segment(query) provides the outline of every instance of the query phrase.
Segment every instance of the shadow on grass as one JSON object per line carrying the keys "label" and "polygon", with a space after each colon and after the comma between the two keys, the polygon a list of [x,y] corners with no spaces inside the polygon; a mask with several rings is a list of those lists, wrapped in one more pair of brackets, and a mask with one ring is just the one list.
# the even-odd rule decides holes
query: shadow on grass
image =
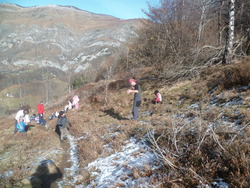
{"label": "shadow on grass", "polygon": [[59,179],[63,177],[63,175],[59,168],[50,160],[42,160],[36,170],[36,172],[32,175],[30,180],[31,182],[32,188],[40,188],[38,187],[45,188],[50,188],[52,183]]}
{"label": "shadow on grass", "polygon": [[30,131],[32,127],[35,127],[35,125],[26,125],[25,128],[25,132],[26,132]]}
{"label": "shadow on grass", "polygon": [[107,110],[103,110],[101,111],[108,115],[118,120],[130,120],[127,118],[123,117],[118,114],[120,113],[115,112],[113,108]]}

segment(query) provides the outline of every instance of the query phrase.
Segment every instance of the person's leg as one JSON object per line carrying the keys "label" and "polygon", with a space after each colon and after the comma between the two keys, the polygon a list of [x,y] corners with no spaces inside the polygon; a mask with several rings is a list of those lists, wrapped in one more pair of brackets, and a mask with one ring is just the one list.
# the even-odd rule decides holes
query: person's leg
{"label": "person's leg", "polygon": [[139,116],[139,109],[141,101],[134,101],[132,113],[133,115],[133,120],[137,120]]}
{"label": "person's leg", "polygon": [[135,109],[135,101],[133,101],[132,112],[132,120],[134,120],[135,112],[134,113]]}
{"label": "person's leg", "polygon": [[60,128],[60,134],[61,132],[60,139],[62,141],[63,141],[65,136],[65,128]]}
{"label": "person's leg", "polygon": [[39,124],[41,124],[41,122],[42,118],[40,113],[38,113],[39,119]]}
{"label": "person's leg", "polygon": [[69,132],[68,131],[67,126],[65,129],[64,139],[68,139]]}
{"label": "person's leg", "polygon": [[18,129],[17,128],[17,120],[15,120],[14,131],[13,133],[15,133],[13,134],[17,133]]}
{"label": "person's leg", "polygon": [[79,105],[77,102],[75,105],[75,109],[78,109]]}

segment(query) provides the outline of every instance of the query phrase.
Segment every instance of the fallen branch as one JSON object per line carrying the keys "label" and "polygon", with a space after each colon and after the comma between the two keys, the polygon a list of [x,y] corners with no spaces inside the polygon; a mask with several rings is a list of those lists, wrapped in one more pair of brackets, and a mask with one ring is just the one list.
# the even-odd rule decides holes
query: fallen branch
{"label": "fallen branch", "polygon": [[234,139],[238,136],[240,132],[248,126],[250,125],[250,122],[248,123],[238,131],[238,132],[230,141],[228,145],[231,145]]}
{"label": "fallen branch", "polygon": [[157,156],[172,168],[174,168],[172,169],[179,168],[171,162],[166,156],[165,154],[164,156],[164,151],[160,148],[156,140],[155,139],[154,134],[154,130],[150,130],[152,131],[149,131],[147,135],[148,135],[148,139],[153,145],[156,149],[158,154]]}

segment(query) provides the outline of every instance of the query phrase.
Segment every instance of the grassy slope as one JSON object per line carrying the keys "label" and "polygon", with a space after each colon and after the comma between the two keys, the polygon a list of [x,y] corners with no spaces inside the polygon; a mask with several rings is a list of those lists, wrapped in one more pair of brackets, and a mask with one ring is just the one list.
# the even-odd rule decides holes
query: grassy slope
{"label": "grassy slope", "polygon": [[[155,133],[153,137],[158,138],[158,146],[164,154],[162,161],[165,167],[158,172],[163,175],[156,177],[151,176],[151,182],[162,182],[162,185],[184,187],[192,186],[209,183],[213,181],[218,177],[222,178],[232,186],[241,187],[246,187],[249,185],[248,180],[244,177],[249,177],[249,141],[250,131],[249,126],[243,127],[249,122],[250,118],[249,109],[250,105],[249,90],[239,92],[235,89],[240,87],[232,84],[230,91],[223,86],[222,77],[217,77],[214,75],[224,75],[225,69],[222,67],[210,72],[206,72],[199,78],[191,80],[178,82],[170,86],[150,81],[141,81],[143,102],[140,110],[141,114],[140,119],[149,124],[134,123],[126,119],[130,117],[133,95],[126,95],[126,88],[118,86],[109,91],[109,101],[108,105],[104,105],[104,99],[103,82],[87,85],[80,89],[78,93],[81,99],[80,104],[80,109],[76,111],[69,111],[67,115],[73,126],[69,131],[76,137],[84,136],[86,139],[78,141],[81,168],[101,155],[109,155],[111,151],[104,151],[103,144],[109,144],[113,151],[118,151],[127,139],[135,135],[139,138],[143,137],[147,131],[154,129]],[[55,120],[48,121],[48,131],[43,127],[36,126],[31,129],[26,137],[12,136],[13,125],[13,121],[10,116],[2,120],[1,129],[1,149],[0,151],[2,171],[13,169],[15,173],[13,177],[14,181],[22,180],[28,175],[19,171],[16,163],[11,164],[4,162],[9,159],[13,159],[13,154],[21,157],[16,160],[24,160],[23,165],[28,161],[33,161],[35,157],[31,153],[36,150],[45,151],[49,148],[61,150],[61,145],[57,136],[54,132],[55,124]],[[230,101],[234,98],[240,97],[244,100],[242,105],[235,105],[224,108],[217,105],[211,108],[210,103],[212,97],[219,95],[222,103]],[[244,115],[241,124],[239,128],[245,127],[242,131],[236,130],[229,126],[223,125],[221,118],[226,115],[230,121],[236,118],[233,112],[237,110],[237,116]],[[163,104],[152,105],[150,101],[154,98],[153,93],[155,89],[159,90],[163,97]],[[63,99],[46,111],[47,118],[52,112],[59,111],[67,103]],[[62,155],[58,154],[55,158],[48,158],[54,160],[56,165],[59,165]],[[83,170],[82,174],[86,183],[95,177],[89,177]],[[208,129],[208,125],[215,122],[219,125],[212,131]],[[194,103],[200,103],[198,108],[191,109],[187,108]],[[111,133],[116,131],[120,132],[119,136],[111,137]],[[173,169],[170,168],[169,161],[177,167]],[[157,151],[155,142],[150,146]],[[186,122],[187,118],[194,119],[190,122]],[[176,119],[174,115],[178,114],[180,118]],[[10,178],[2,181],[11,182]],[[214,82],[218,82],[216,86],[212,87]],[[233,68],[239,67],[238,63]],[[210,156],[216,153],[216,157]],[[32,169],[29,175],[36,169]],[[181,103],[180,99],[185,99]]]}

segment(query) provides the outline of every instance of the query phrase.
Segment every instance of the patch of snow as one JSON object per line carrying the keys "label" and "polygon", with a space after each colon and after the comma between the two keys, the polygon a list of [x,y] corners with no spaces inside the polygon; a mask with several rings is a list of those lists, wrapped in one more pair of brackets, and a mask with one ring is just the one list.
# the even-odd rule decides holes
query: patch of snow
{"label": "patch of snow", "polygon": [[[74,136],[69,135],[68,138],[70,146],[68,152],[70,156],[68,162],[72,162],[70,163],[72,164],[70,168],[65,168],[64,171],[64,177],[62,181],[60,181],[56,182],[59,187],[60,188],[62,187],[63,188],[63,186],[68,184],[69,185],[73,183],[74,184],[77,180],[75,178],[79,171],[79,162],[78,157],[77,142],[76,144],[77,139],[74,138]],[[73,180],[69,180],[72,178],[73,176]]]}
{"label": "patch of snow", "polygon": [[94,43],[93,43],[87,47],[99,46],[97,47],[102,46],[108,46],[119,47],[121,44],[118,42],[103,41],[98,41]]}
{"label": "patch of snow", "polygon": [[198,109],[199,108],[199,104],[197,103],[195,103],[193,104],[189,106],[188,105],[188,109]]}
{"label": "patch of snow", "polygon": [[0,62],[1,63],[5,65],[9,65],[9,61],[8,63],[7,59],[5,59]]}
{"label": "patch of snow", "polygon": [[[142,169],[145,164],[150,165],[151,169],[155,169],[159,168],[154,164],[156,164],[155,155],[149,151],[145,141],[136,142],[135,138],[131,138],[123,148],[122,151],[113,154],[107,157],[98,159],[89,164],[85,169],[89,171],[91,175],[97,177],[86,187],[92,187],[93,185],[97,188],[101,188],[113,186],[116,183],[122,183],[126,187],[130,187],[134,186],[139,185],[143,187],[148,187],[148,177],[140,177],[136,180],[132,175],[134,169]],[[95,172],[90,170],[95,169]],[[143,150],[145,152],[140,152]],[[126,176],[126,178],[121,178]]]}
{"label": "patch of snow", "polygon": [[224,182],[223,179],[219,178],[217,179],[216,180],[216,181],[211,183],[212,185],[212,187],[208,185],[206,185],[206,188],[229,188],[230,187],[228,183]]}
{"label": "patch of snow", "polygon": [[20,60],[13,63],[14,66],[27,65],[32,65],[34,64],[30,61],[26,60]]}

